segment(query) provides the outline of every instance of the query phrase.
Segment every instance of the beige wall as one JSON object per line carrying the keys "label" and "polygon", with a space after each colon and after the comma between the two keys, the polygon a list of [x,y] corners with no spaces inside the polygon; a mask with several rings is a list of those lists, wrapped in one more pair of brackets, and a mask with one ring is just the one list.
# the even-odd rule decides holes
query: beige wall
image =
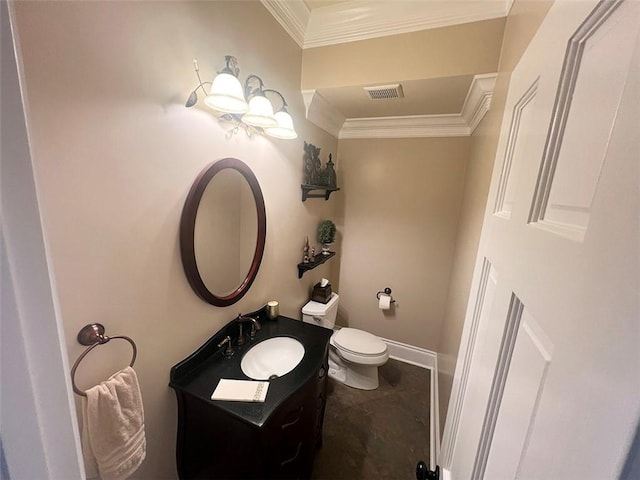
{"label": "beige wall", "polygon": [[490,110],[472,136],[470,152],[464,183],[462,207],[456,240],[456,246],[446,304],[442,331],[438,346],[440,427],[444,429],[446,415],[465,316],[477,249],[480,236],[491,176],[496,155],[498,137],[503,117],[510,75],[553,2],[516,0],[507,19],[500,60],[499,74],[497,79]]}
{"label": "beige wall", "polygon": [[[168,385],[170,367],[190,353],[238,313],[257,309],[270,299],[280,300],[282,313],[297,318],[313,283],[323,276],[331,276],[330,262],[298,279],[296,265],[300,261],[304,236],[313,237],[319,218],[332,216],[337,204],[334,200],[301,200],[303,139],[322,147],[324,155],[336,151],[336,140],[304,120],[304,107],[299,90],[301,51],[259,2],[18,2],[15,7],[26,82],[27,117],[40,204],[71,364],[85,348],[76,342],[77,331],[88,322],[102,322],[110,335],[128,335],[137,342],[139,355],[136,364],[144,399],[148,447],[147,459],[135,477],[151,479],[175,478],[176,401]],[[179,253],[178,226],[184,199],[198,172],[212,161],[229,156],[244,160],[255,173],[263,190],[267,212],[267,235],[264,261],[251,291],[236,305],[221,309],[202,302],[191,290],[184,276]],[[184,109],[184,102],[197,82],[191,60],[197,56],[204,79],[211,79],[226,53],[238,55],[242,76],[259,73],[267,85],[281,91],[287,99],[300,136],[296,141],[274,140],[260,136],[250,139],[242,133],[226,140],[227,127],[219,124],[205,108]],[[129,362],[130,349],[126,342],[114,341],[91,352],[78,368],[77,383],[87,388]]]}
{"label": "beige wall", "polygon": [[504,28],[504,18],[489,20],[347,43],[303,50],[302,78],[301,83],[303,89],[315,89],[355,85],[360,85],[461,75],[470,75],[495,72]]}
{"label": "beige wall", "polygon": [[[436,351],[440,336],[459,215],[465,166],[469,150],[469,138],[425,138],[417,139],[341,140],[339,150],[340,163],[339,178],[342,182],[343,215],[338,226],[341,233],[339,287],[340,298],[339,323],[371,332],[379,336]],[[393,310],[383,311],[378,309],[376,293],[389,286],[398,304]]]}

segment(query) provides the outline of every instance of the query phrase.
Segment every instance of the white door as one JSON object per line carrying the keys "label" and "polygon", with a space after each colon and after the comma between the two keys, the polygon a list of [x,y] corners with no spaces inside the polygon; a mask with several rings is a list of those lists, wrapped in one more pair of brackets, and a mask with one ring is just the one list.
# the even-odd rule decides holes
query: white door
{"label": "white door", "polygon": [[635,0],[602,2],[557,0],[512,75],[458,361],[440,462],[454,479],[616,479],[626,457],[640,414],[640,4]]}

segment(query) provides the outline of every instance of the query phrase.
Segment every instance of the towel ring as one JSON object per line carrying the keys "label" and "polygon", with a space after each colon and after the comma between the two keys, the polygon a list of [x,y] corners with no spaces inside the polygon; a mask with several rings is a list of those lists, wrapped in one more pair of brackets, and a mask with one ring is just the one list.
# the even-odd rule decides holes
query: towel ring
{"label": "towel ring", "polygon": [[71,376],[73,391],[78,395],[87,397],[86,393],[78,388],[75,383],[75,375],[77,368],[84,357],[95,347],[106,343],[113,339],[122,339],[128,341],[131,345],[133,349],[132,359],[129,366],[133,368],[137,354],[137,348],[135,342],[130,338],[126,336],[114,336],[110,337],[105,335],[105,327],[101,324],[100,323],[89,324],[82,328],[78,334],[77,339],[80,344],[89,346],[78,358],[75,362],[71,370]]}

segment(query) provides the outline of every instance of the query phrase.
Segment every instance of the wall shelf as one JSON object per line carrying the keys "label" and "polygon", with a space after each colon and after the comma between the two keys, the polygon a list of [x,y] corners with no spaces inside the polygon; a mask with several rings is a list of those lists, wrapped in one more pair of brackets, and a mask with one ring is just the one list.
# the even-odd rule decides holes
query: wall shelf
{"label": "wall shelf", "polygon": [[298,278],[302,278],[303,275],[306,271],[311,270],[324,263],[335,255],[335,252],[329,252],[328,256],[321,253],[315,256],[315,261],[307,263],[300,263],[296,266],[298,266]]}
{"label": "wall shelf", "polygon": [[[341,189],[337,187],[330,187],[318,185],[303,184],[301,185],[302,191],[302,199],[303,203],[307,198],[323,198],[326,200],[328,200],[331,193],[335,191],[339,191]],[[309,193],[315,190],[323,190],[325,193]]]}

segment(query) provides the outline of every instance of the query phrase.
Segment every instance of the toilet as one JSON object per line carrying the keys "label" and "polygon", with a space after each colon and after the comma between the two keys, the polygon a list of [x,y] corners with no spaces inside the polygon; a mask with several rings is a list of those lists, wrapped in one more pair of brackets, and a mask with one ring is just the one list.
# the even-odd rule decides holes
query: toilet
{"label": "toilet", "polygon": [[[339,382],[354,388],[365,390],[373,390],[379,386],[378,373],[378,367],[386,363],[389,357],[387,345],[376,336],[364,331],[352,328],[341,328],[333,334],[330,341],[329,362],[329,376]],[[302,308],[303,321],[330,329],[334,328],[337,315],[339,296],[333,292],[331,297],[326,304],[310,301]]]}

